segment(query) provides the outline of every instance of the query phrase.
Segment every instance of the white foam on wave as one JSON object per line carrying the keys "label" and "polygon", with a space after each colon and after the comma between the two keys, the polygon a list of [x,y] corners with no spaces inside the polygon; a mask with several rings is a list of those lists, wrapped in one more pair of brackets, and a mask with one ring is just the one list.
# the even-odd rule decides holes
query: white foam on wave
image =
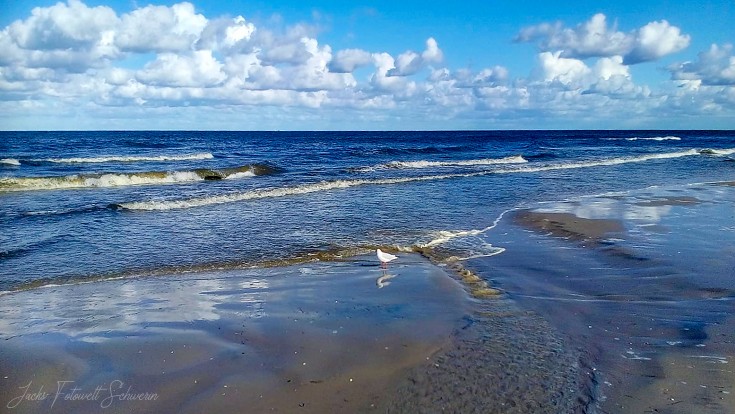
{"label": "white foam on wave", "polygon": [[203,180],[200,176],[193,172],[173,172],[165,174],[163,177],[153,177],[141,176],[134,174],[104,174],[97,178],[84,178],[84,187],[110,187],[134,185],[189,182]]}
{"label": "white foam on wave", "polygon": [[456,231],[450,231],[444,230],[436,232],[433,239],[427,243],[419,245],[419,247],[435,247],[447,243],[453,239],[472,236],[477,236],[495,228],[503,217],[504,215],[513,210],[514,209],[508,209],[510,210],[503,211],[494,221],[491,225],[483,229],[464,230]]}
{"label": "white foam on wave", "polygon": [[654,160],[678,158],[683,157],[700,155],[700,151],[693,149],[683,151],[667,153],[660,153],[644,155],[632,157],[623,157],[603,159],[591,161],[533,166],[524,167],[513,169],[496,170],[495,173],[539,172],[545,171],[569,169],[586,168],[602,166],[610,166],[631,163],[636,163]]}
{"label": "white foam on wave", "polygon": [[500,158],[493,158],[464,160],[442,161],[431,161],[427,160],[411,161],[393,161],[375,166],[362,168],[356,171],[367,172],[384,169],[417,169],[466,166],[482,166],[504,164],[510,164],[527,163],[528,161],[519,155]]}
{"label": "white foam on wave", "polygon": [[240,172],[231,174],[226,176],[225,179],[231,180],[232,179],[238,179],[255,177],[256,176],[255,172],[251,171],[247,171],[243,172]]}
{"label": "white foam on wave", "polygon": [[699,152],[703,154],[706,155],[714,155],[723,156],[735,154],[735,148],[730,148],[732,149],[704,149]]}
{"label": "white foam on wave", "polygon": [[74,175],[59,177],[6,177],[0,178],[0,191],[15,191],[48,190],[82,188],[98,188],[143,185],[177,183],[199,181],[204,179],[194,172],[172,172],[158,175],[148,174],[104,174],[92,176]]}
{"label": "white foam on wave", "polygon": [[210,159],[215,157],[210,153],[197,153],[195,154],[171,155],[145,156],[113,156],[91,157],[54,158],[37,159],[31,160],[38,162],[65,163],[97,163],[120,162],[145,162],[168,161],[195,160]]}
{"label": "white foam on wave", "polygon": [[493,172],[485,171],[476,173],[436,175],[428,176],[370,180],[342,180],[326,181],[289,187],[282,187],[261,189],[244,192],[197,198],[163,201],[147,201],[124,203],[120,204],[122,208],[133,210],[171,210],[207,206],[249,200],[297,195],[368,185],[387,185],[421,181],[427,181],[489,174]]}
{"label": "white foam on wave", "polygon": [[506,164],[527,163],[528,161],[521,156],[511,156],[502,158],[494,159],[491,158],[487,159],[463,160],[451,161],[410,161],[406,162],[402,161],[396,161],[385,164],[390,168],[424,168],[441,167],[464,166],[478,166],[489,165]]}
{"label": "white foam on wave", "polygon": [[502,173],[530,173],[534,172],[616,165],[660,159],[666,159],[700,155],[699,151],[693,149],[685,151],[644,155],[635,157],[612,158],[586,162],[554,164],[549,164],[537,166],[520,166],[516,168],[485,170],[475,172],[382,179],[364,179],[325,181],[289,187],[281,187],[255,190],[244,192],[196,198],[161,201],[145,201],[124,203],[120,205],[125,209],[136,210],[158,211],[183,209],[250,200],[298,195],[369,185],[387,185],[479,176]]}
{"label": "white foam on wave", "polygon": [[6,158],[4,159],[0,159],[0,164],[10,165],[15,166],[20,166],[20,162],[18,159],[10,158]]}
{"label": "white foam on wave", "polygon": [[243,179],[257,176],[252,167],[247,166],[248,170],[228,174],[220,172],[207,170],[161,172],[114,173],[74,175],[51,177],[0,177],[0,192],[11,191],[57,190],[62,189],[93,188],[122,187],[126,186],[186,183],[202,181],[216,177],[216,179]]}
{"label": "white foam on wave", "polygon": [[674,136],[665,136],[661,137],[636,137],[626,138],[627,141],[635,141],[639,140],[654,141],[666,141],[670,140],[675,141],[680,141],[681,139],[680,137]]}
{"label": "white foam on wave", "polygon": [[421,248],[434,248],[441,245],[450,244],[456,245],[462,249],[471,253],[466,257],[452,257],[452,260],[461,261],[485,257],[491,257],[503,253],[506,249],[501,247],[497,247],[479,238],[480,235],[495,228],[506,213],[514,210],[512,208],[501,213],[494,221],[491,225],[482,229],[462,230],[457,230],[453,231],[445,230],[438,231],[433,234],[433,239],[426,243],[416,245]]}

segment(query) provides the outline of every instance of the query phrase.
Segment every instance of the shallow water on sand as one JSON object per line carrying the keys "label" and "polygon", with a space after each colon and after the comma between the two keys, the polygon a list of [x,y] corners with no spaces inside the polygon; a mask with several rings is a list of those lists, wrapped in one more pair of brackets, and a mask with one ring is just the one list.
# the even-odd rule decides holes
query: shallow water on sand
{"label": "shallow water on sand", "polygon": [[603,412],[634,412],[657,409],[669,412],[732,412],[735,387],[735,319],[735,187],[722,184],[703,184],[690,186],[655,188],[606,196],[580,198],[571,201],[541,204],[529,211],[519,212],[492,231],[491,242],[506,249],[502,255],[470,263],[523,306],[537,311],[588,353],[595,369],[599,392],[598,405]]}
{"label": "shallow water on sand", "polygon": [[[387,269],[380,269],[371,257],[360,256],[351,261],[298,265],[287,267],[129,279],[41,288],[6,294],[0,308],[5,316],[0,327],[0,356],[3,378],[0,391],[10,412],[94,412],[104,408],[104,412],[267,412],[434,412],[580,412],[591,403],[588,367],[544,319],[518,308],[512,301],[501,298],[475,300],[453,275],[417,255],[404,254]],[[120,400],[129,386],[133,395],[156,394],[153,400]],[[50,395],[39,400],[23,397],[43,388]],[[84,401],[72,401],[81,395],[91,395]]]}
{"label": "shallow water on sand", "polygon": [[[0,383],[3,407],[15,412],[90,412],[99,411],[112,386],[116,394],[131,385],[137,392],[157,393],[155,401],[112,401],[112,412],[231,412],[245,407],[253,413],[277,408],[285,411],[322,412],[330,410],[354,411],[380,402],[387,387],[400,378],[397,374],[412,366],[420,364],[446,343],[452,331],[460,326],[469,306],[460,284],[419,256],[405,255],[387,270],[381,270],[367,257],[348,262],[121,280],[41,288],[4,296],[0,306],[0,357],[3,378]],[[73,381],[80,395],[101,386],[105,389],[91,401],[52,400],[59,381]],[[41,401],[18,400],[14,407],[8,407],[29,382],[34,392],[43,387],[52,395]],[[64,390],[62,397],[71,395],[71,385]],[[122,381],[126,386],[118,390],[116,381]]]}
{"label": "shallow water on sand", "polygon": [[[265,327],[257,345],[267,349],[272,340],[289,342],[302,332],[286,329],[291,317],[309,324],[316,337],[332,335],[334,318],[350,318],[360,341],[361,332],[420,336],[427,313],[441,319],[442,308],[431,307],[437,296],[420,297],[421,283],[405,296],[389,292],[410,279],[372,274],[353,292],[340,284],[351,279],[308,277],[310,269],[334,269],[361,280],[360,272],[343,263],[381,247],[394,253],[420,252],[461,277],[473,293],[471,317],[461,319],[477,329],[453,342],[396,394],[396,406],[411,411],[438,406],[461,411],[483,408],[498,411],[572,411],[598,404],[601,410],[626,412],[628,408],[686,410],[731,408],[732,343],[734,194],[733,185],[688,185],[695,182],[734,180],[735,131],[541,131],[268,133],[264,132],[141,132],[0,133],[0,291],[30,290],[0,295],[0,306],[7,307],[0,329],[40,340],[36,349],[64,361],[67,371],[90,373],[88,364],[115,364],[106,343],[113,337],[145,341],[150,332],[186,345],[186,334],[203,341],[190,361],[239,349],[238,335],[215,332],[219,322],[239,318],[254,327]],[[488,280],[508,293],[486,310],[478,298],[495,295],[482,281]],[[147,380],[168,390],[179,383],[171,376],[160,379],[151,373]],[[348,307],[322,300],[333,283],[336,301],[354,298]],[[21,353],[0,357],[2,364],[26,363]],[[466,391],[454,385],[481,381],[485,386]],[[80,348],[49,351],[67,339]],[[265,375],[262,390],[274,385],[274,376]],[[383,350],[370,348],[369,354],[378,359]],[[160,356],[165,346],[157,346],[150,354]],[[325,354],[341,355],[341,349],[331,348]],[[560,366],[570,369],[557,375],[552,372]],[[589,393],[585,380],[598,384]],[[71,287],[33,287],[68,283]],[[252,361],[273,361],[261,354]],[[376,291],[391,299],[383,304]],[[110,283],[84,283],[111,278]],[[130,368],[147,373],[145,365]],[[49,368],[48,378],[60,373]],[[224,362],[215,369],[230,369]]]}
{"label": "shallow water on sand", "polygon": [[[410,248],[436,241],[447,233],[486,229],[504,210],[538,202],[657,185],[733,179],[735,168],[735,131],[481,131],[389,132],[101,132],[0,132],[0,162],[0,189],[0,290],[12,290],[24,286],[124,276],[239,268],[290,260],[299,256],[368,245]],[[457,257],[469,257],[497,252],[491,245],[471,242],[458,246]],[[679,140],[655,140],[675,135]]]}

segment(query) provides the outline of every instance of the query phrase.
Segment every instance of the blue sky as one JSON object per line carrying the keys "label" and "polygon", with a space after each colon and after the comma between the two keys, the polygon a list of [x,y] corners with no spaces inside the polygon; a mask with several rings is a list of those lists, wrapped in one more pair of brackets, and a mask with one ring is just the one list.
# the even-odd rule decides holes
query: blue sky
{"label": "blue sky", "polygon": [[71,0],[67,2],[43,1],[4,1],[0,25],[0,129],[444,129],[735,128],[735,29],[735,1],[590,2],[497,2],[380,1],[365,3],[337,1],[214,1],[170,2]]}

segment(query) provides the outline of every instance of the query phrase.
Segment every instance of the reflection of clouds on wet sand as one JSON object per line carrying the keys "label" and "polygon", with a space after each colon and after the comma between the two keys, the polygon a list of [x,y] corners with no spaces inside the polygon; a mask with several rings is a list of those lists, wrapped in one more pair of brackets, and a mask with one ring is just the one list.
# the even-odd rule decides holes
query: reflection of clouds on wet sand
{"label": "reflection of clouds on wet sand", "polygon": [[[599,351],[596,364],[598,378],[608,402],[601,405],[605,412],[660,412],[675,404],[678,412],[700,412],[706,405],[713,412],[731,412],[733,387],[733,304],[735,300],[735,280],[732,276],[735,247],[735,233],[727,229],[732,226],[735,191],[723,191],[724,186],[701,184],[688,186],[649,189],[611,196],[585,197],[578,200],[543,204],[532,210],[522,210],[514,221],[535,232],[529,239],[512,232],[508,238],[508,251],[491,264],[497,281],[519,301],[545,315],[579,343]],[[587,243],[602,231],[599,243]],[[615,232],[613,223],[619,223],[624,231]]]}
{"label": "reflection of clouds on wet sand", "polygon": [[558,213],[569,213],[581,218],[594,220],[598,219],[621,220],[628,220],[634,222],[635,225],[646,225],[655,224],[659,222],[667,215],[671,212],[672,206],[668,204],[642,204],[638,202],[636,198],[619,198],[605,198],[587,202],[564,202],[546,203],[540,208],[534,211]]}
{"label": "reflection of clouds on wet sand", "polygon": [[[3,295],[0,304],[0,360],[5,378],[0,384],[0,395],[8,395],[31,381],[51,388],[59,378],[72,381],[86,391],[119,378],[139,390],[157,392],[161,399],[144,406],[121,403],[117,412],[128,412],[139,406],[146,412],[241,412],[244,406],[248,412],[288,412],[308,406],[304,412],[331,412],[338,403],[342,412],[356,412],[376,402],[371,396],[391,393],[385,390],[404,376],[407,369],[420,365],[437,352],[460,323],[469,305],[463,288],[440,269],[416,255],[406,255],[403,262],[381,276],[383,285],[400,274],[400,282],[377,293],[374,258],[357,258],[348,262],[324,262],[276,268],[227,271],[132,279],[40,288]],[[91,412],[95,402],[79,401],[56,405],[54,413]],[[49,404],[28,401],[24,412],[49,412]]]}
{"label": "reflection of clouds on wet sand", "polygon": [[657,206],[638,206],[632,205],[624,211],[623,219],[638,222],[637,224],[657,224],[667,215],[671,212],[672,207],[667,205]]}
{"label": "reflection of clouds on wet sand", "polygon": [[66,286],[51,286],[17,294],[4,295],[1,307],[3,315],[0,325],[0,331],[6,334],[25,335],[52,331],[90,342],[100,341],[111,332],[132,332],[148,326],[174,322],[212,321],[222,317],[217,307],[226,302],[239,302],[239,313],[247,317],[258,317],[264,315],[265,292],[268,288],[268,281],[254,277],[236,278],[205,278],[159,277],[146,279],[122,280]]}

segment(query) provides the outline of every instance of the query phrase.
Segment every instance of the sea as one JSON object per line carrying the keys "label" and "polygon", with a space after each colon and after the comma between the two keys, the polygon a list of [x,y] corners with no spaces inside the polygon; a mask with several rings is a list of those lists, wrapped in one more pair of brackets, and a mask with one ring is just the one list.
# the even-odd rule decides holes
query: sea
{"label": "sea", "polygon": [[251,132],[179,131],[114,131],[0,132],[0,291],[10,291],[52,284],[76,283],[103,279],[278,266],[320,260],[342,260],[381,247],[394,252],[406,252],[421,248],[434,248],[457,260],[476,259],[490,261],[507,251],[493,231],[507,211],[602,194],[624,194],[662,186],[682,186],[735,179],[735,131],[613,131]]}

